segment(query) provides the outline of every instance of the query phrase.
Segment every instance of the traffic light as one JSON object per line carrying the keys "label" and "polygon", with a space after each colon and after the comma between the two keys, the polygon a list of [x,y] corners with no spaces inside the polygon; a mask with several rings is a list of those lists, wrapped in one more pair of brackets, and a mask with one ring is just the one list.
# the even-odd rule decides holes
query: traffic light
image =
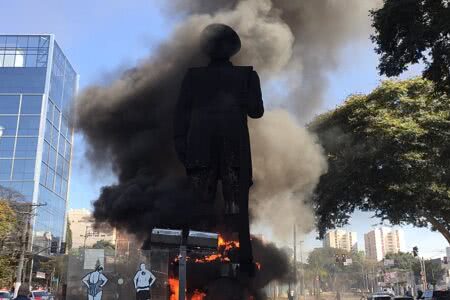
{"label": "traffic light", "polygon": [[448,257],[443,257],[443,262],[444,264],[448,264]]}
{"label": "traffic light", "polygon": [[419,250],[417,246],[414,246],[413,249],[413,256],[416,257],[418,256],[418,252]]}
{"label": "traffic light", "polygon": [[335,257],[335,262],[338,264],[345,264],[345,263],[347,259],[347,258],[346,254],[336,254]]}
{"label": "traffic light", "polygon": [[66,242],[62,242],[61,245],[60,250],[60,254],[65,254],[66,252]]}
{"label": "traffic light", "polygon": [[57,252],[58,247],[58,243],[57,241],[53,241],[51,242],[50,253],[56,254],[58,251]]}

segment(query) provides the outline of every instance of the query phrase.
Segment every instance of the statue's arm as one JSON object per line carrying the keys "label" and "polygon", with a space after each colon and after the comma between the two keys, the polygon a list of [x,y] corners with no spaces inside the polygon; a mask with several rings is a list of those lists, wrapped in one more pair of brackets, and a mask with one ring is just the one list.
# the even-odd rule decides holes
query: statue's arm
{"label": "statue's arm", "polygon": [[174,137],[175,149],[180,160],[183,162],[185,161],[186,151],[186,139],[189,125],[190,121],[191,97],[190,82],[190,72],[188,71],[184,78],[182,82],[181,88],[175,110],[174,123]]}
{"label": "statue's arm", "polygon": [[249,89],[249,95],[247,109],[248,116],[252,118],[261,118],[264,113],[264,108],[261,89],[260,84],[260,80],[257,72],[253,71],[250,76]]}

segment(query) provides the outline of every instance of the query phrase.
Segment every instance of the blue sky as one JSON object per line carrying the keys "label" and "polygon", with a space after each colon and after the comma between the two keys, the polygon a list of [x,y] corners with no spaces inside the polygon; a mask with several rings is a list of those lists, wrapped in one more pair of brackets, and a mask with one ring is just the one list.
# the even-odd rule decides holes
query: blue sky
{"label": "blue sky", "polygon": [[[176,16],[170,17],[161,13],[158,4],[161,0],[106,1],[102,0],[85,0],[71,1],[49,0],[42,1],[22,0],[0,3],[0,17],[1,33],[53,33],[65,53],[80,76],[80,88],[107,79],[124,67],[133,65],[141,59],[149,55],[152,51],[170,32],[176,22]],[[373,47],[368,40],[350,44],[342,51],[337,70],[328,74],[329,84],[323,110],[332,108],[339,104],[351,93],[367,93],[377,86],[381,79],[376,72],[377,58],[373,51]],[[89,165],[83,157],[85,148],[81,135],[76,135],[75,141],[70,199],[70,208],[88,208],[99,193],[101,186],[114,181],[112,174],[93,175]],[[442,257],[447,243],[441,235],[425,229],[415,229],[409,226],[404,226],[405,234],[408,250],[417,245],[423,254],[429,257]],[[370,219],[370,214],[358,212],[353,216],[348,229],[358,232],[359,244],[363,246],[363,233],[369,231],[378,220]],[[307,250],[321,245],[320,241],[315,240],[315,232],[304,237]],[[402,77],[419,74],[421,67],[416,67]]]}

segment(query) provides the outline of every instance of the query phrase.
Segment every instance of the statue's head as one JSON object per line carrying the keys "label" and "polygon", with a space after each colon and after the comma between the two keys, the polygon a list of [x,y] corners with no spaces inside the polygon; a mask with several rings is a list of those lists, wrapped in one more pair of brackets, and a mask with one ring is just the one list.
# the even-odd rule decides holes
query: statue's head
{"label": "statue's head", "polygon": [[241,42],[239,37],[237,33],[230,27],[226,25],[222,24],[215,23],[207,26],[203,31],[201,37],[201,44],[203,52],[207,55],[213,60],[221,60],[228,59],[237,53],[238,53],[241,47]]}
{"label": "statue's head", "polygon": [[143,263],[141,263],[140,266],[140,270],[144,271],[146,268],[145,264]]}

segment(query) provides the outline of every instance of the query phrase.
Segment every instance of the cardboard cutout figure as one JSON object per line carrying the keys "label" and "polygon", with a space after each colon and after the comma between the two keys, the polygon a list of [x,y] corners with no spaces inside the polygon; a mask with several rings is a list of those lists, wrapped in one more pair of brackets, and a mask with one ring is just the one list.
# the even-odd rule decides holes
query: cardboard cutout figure
{"label": "cardboard cutout figure", "polygon": [[150,271],[146,269],[146,267],[144,263],[140,263],[140,268],[135,275],[134,280],[134,284],[136,291],[136,300],[147,300],[151,299],[150,289],[156,280],[156,278]]}
{"label": "cardboard cutout figure", "polygon": [[103,267],[100,265],[96,267],[96,269],[92,272],[87,274],[82,280],[82,282],[86,285],[88,294],[88,300],[101,300],[102,296],[102,290],[108,281],[106,277],[103,273]]}

